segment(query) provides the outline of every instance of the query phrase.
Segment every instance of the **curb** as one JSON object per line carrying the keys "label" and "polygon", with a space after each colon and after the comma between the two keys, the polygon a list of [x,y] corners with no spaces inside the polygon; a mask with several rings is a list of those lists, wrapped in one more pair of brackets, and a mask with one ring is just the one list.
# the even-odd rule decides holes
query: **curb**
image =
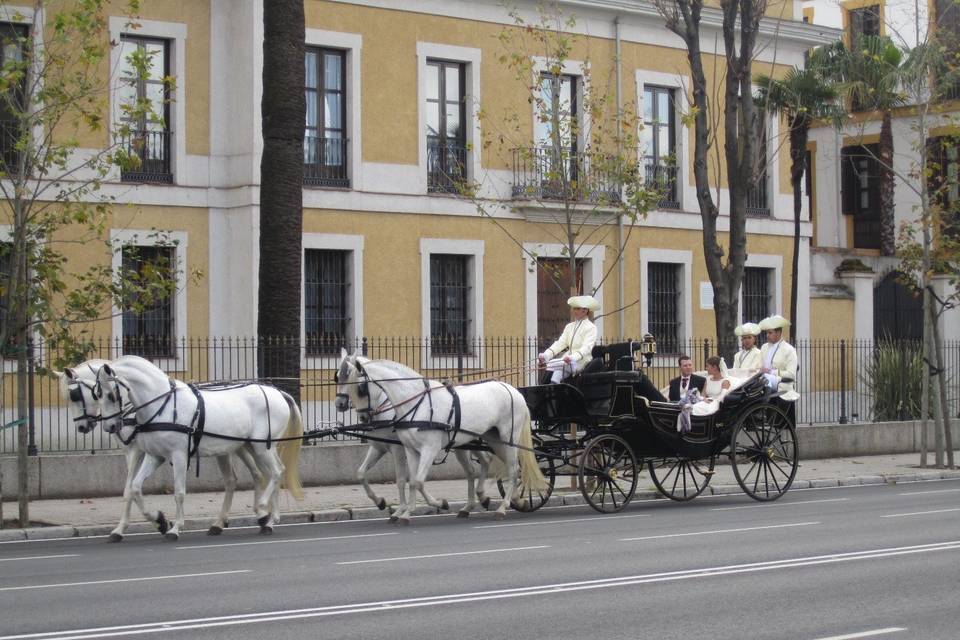
{"label": "curb", "polygon": [[[892,484],[950,479],[960,479],[960,470],[922,470],[914,473],[879,474],[804,480],[795,480],[791,488],[798,489],[885,484]],[[33,541],[106,536],[114,529],[115,524],[67,525],[10,529],[0,529],[0,542]],[[361,506],[341,505],[333,508],[311,511],[296,511],[282,513],[283,524],[312,523],[357,520],[384,519],[389,518],[389,509],[381,510],[374,506]],[[577,493],[555,494],[548,501],[547,506],[577,506],[587,504],[582,494]],[[448,511],[441,511],[427,505],[419,505],[414,512],[414,516],[433,515],[445,513],[454,514],[465,504],[464,500],[450,501]],[[214,516],[186,518],[183,531],[205,531],[213,521]],[[737,484],[709,485],[709,493],[713,495],[728,495],[742,493],[742,488]],[[126,534],[139,534],[156,532],[156,527],[150,522],[131,522],[127,528]],[[256,516],[233,516],[229,522],[232,527],[256,527]],[[632,499],[668,499],[655,491],[638,489]]]}

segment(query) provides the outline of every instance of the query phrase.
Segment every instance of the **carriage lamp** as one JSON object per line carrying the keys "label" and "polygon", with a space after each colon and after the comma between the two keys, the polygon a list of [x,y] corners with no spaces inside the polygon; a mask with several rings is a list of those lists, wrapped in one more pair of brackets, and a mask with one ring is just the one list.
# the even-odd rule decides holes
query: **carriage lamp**
{"label": "carriage lamp", "polygon": [[652,334],[646,333],[642,339],[642,354],[646,362],[646,366],[650,366],[657,351],[655,338]]}

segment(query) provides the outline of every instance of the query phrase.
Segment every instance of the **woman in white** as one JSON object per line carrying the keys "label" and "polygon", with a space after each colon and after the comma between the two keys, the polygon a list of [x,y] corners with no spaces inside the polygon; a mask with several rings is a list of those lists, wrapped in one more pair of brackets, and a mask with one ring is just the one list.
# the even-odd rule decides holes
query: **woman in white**
{"label": "woman in white", "polygon": [[[592,357],[591,353],[597,339],[597,330],[590,317],[593,311],[599,310],[600,304],[592,295],[570,297],[567,302],[573,311],[574,320],[567,324],[558,340],[538,356],[540,365],[553,372],[551,379],[552,383],[558,383],[584,366]],[[556,356],[566,352],[562,359]]]}
{"label": "woman in white", "polygon": [[719,356],[712,356],[706,360],[707,380],[704,387],[703,394],[688,395],[686,399],[680,402],[681,411],[677,419],[677,432],[686,433],[691,430],[690,420],[691,416],[704,416],[711,415],[717,412],[723,399],[733,386],[733,381],[726,375],[725,364]]}
{"label": "woman in white", "polygon": [[733,358],[733,363],[731,368],[740,370],[743,369],[758,371],[762,366],[762,361],[760,350],[756,345],[757,337],[761,331],[759,325],[754,323],[744,323],[736,328],[734,332],[740,339],[741,345],[741,350],[736,353]]}

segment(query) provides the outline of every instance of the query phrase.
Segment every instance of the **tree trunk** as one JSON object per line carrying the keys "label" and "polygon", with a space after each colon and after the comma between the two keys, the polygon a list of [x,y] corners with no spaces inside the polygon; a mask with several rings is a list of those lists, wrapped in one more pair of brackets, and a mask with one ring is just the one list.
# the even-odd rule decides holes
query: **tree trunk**
{"label": "tree trunk", "polygon": [[260,378],[269,378],[299,401],[301,313],[303,146],[305,123],[305,98],[303,88],[305,44],[304,9],[302,0],[272,0],[264,4],[264,44],[262,114],[263,150],[261,165],[260,210],[260,244],[258,328],[261,344],[258,361]]}
{"label": "tree trunk", "polygon": [[936,412],[940,427],[943,432],[943,439],[946,456],[946,466],[951,469],[955,468],[950,416],[946,384],[946,372],[943,346],[938,324],[939,311],[931,305],[930,311],[934,353],[933,360],[937,370],[936,376],[939,405]]}
{"label": "tree trunk", "polygon": [[887,256],[896,255],[896,230],[894,194],[896,177],[893,168],[894,143],[892,133],[892,119],[890,111],[884,111],[883,116],[879,143],[880,177],[880,218],[881,233],[880,244],[881,254]]}
{"label": "tree trunk", "polygon": [[796,341],[796,336],[798,312],[798,283],[800,240],[802,197],[801,189],[804,173],[807,169],[806,164],[806,149],[808,134],[808,127],[804,119],[794,117],[790,132],[791,178],[793,193],[794,223],[793,252],[791,278],[790,318],[792,338]]}

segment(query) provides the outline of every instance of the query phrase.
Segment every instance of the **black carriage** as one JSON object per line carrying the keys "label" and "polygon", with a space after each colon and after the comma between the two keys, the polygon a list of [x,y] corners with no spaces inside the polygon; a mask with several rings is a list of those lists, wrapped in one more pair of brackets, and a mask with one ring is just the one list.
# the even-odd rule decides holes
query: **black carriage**
{"label": "black carriage", "polygon": [[793,407],[770,390],[759,373],[726,395],[715,415],[691,417],[689,432],[678,433],[679,403],[656,400],[662,396],[642,370],[633,370],[633,354],[643,343],[629,342],[594,348],[594,359],[577,375],[562,384],[543,384],[520,389],[531,411],[537,457],[549,485],[545,491],[525,497],[513,506],[524,511],[533,511],[547,502],[559,476],[576,476],[585,500],[599,512],[618,512],[628,504],[636,491],[639,472],[645,464],[658,491],[672,500],[687,501],[701,494],[710,483],[718,457],[728,457],[736,480],[746,494],[759,501],[777,500],[791,487],[799,463]]}

